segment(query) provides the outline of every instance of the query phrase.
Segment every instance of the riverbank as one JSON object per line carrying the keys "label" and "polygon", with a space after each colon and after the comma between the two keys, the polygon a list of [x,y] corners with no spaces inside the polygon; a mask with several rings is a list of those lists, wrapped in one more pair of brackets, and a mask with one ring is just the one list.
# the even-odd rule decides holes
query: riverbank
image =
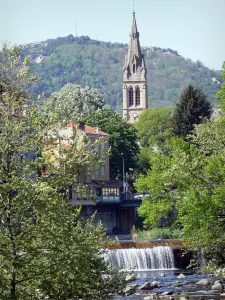
{"label": "riverbank", "polygon": [[213,300],[225,299],[225,289],[224,291],[225,284],[224,280],[218,280],[218,278],[212,276],[208,276],[201,274],[194,274],[190,271],[184,270],[180,274],[180,270],[154,270],[148,271],[137,272],[137,278],[133,284],[136,284],[138,287],[136,293],[132,295],[124,297],[118,296],[115,297],[116,300],[123,299],[131,300],[135,299],[154,300],[160,300],[183,299],[181,300],[190,299],[215,299]]}

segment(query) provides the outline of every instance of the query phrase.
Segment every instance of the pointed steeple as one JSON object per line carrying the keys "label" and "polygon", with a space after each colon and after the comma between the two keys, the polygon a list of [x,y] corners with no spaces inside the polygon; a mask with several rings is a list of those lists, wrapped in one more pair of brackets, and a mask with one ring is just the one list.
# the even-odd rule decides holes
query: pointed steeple
{"label": "pointed steeple", "polygon": [[140,67],[141,63],[142,57],[140,45],[139,38],[139,33],[137,29],[136,19],[135,16],[135,12],[133,12],[133,19],[131,31],[130,36],[129,46],[128,53],[128,57],[127,64],[131,66],[133,63],[135,59],[138,67],[138,64]]}
{"label": "pointed steeple", "polygon": [[146,109],[148,106],[147,78],[147,70],[145,64],[144,56],[141,52],[141,49],[139,39],[139,33],[137,29],[136,19],[134,10],[133,13],[133,18],[131,30],[130,35],[129,46],[127,54],[125,57],[123,72],[123,113],[124,119],[131,123],[135,121],[138,117],[142,110]]}
{"label": "pointed steeple", "polygon": [[139,39],[139,33],[137,29],[136,19],[134,10],[133,12],[133,18],[131,30],[130,35],[129,45],[128,52],[125,58],[124,71],[126,77],[127,75],[127,79],[131,76],[138,71],[140,72],[140,70],[144,65],[144,69],[145,67],[143,60],[143,56],[141,52],[141,49]]}

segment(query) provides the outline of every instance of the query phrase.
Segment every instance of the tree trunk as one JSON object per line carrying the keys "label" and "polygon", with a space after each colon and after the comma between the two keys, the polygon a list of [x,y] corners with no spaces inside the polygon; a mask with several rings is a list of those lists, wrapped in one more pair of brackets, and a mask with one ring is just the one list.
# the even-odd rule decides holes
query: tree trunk
{"label": "tree trunk", "polygon": [[11,296],[11,300],[16,300],[16,282],[15,278],[16,279],[14,266],[12,267],[11,282],[10,292]]}

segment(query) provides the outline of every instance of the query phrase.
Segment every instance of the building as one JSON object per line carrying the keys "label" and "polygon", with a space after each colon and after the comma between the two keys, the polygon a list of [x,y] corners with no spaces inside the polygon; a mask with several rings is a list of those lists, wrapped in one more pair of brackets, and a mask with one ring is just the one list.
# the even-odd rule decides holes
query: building
{"label": "building", "polygon": [[139,115],[144,109],[148,108],[148,97],[147,74],[147,70],[145,66],[145,62],[143,54],[142,55],[139,39],[139,34],[136,23],[135,13],[133,11],[133,20],[131,29],[129,46],[127,55],[125,57],[125,61],[123,71],[123,116],[126,121],[133,123],[137,119]]}
{"label": "building", "polygon": [[[96,212],[95,220],[93,221],[97,224],[100,220],[108,233],[116,232],[120,231],[119,217],[120,201],[120,196],[123,183],[117,180],[110,180],[109,160],[109,156],[108,152],[109,148],[109,135],[106,133],[95,128],[88,126],[83,123],[77,124],[73,122],[69,122],[66,129],[72,132],[74,127],[76,128],[76,132],[86,138],[89,143],[88,146],[88,151],[102,151],[104,163],[101,167],[88,174],[83,174],[82,183],[89,187],[89,193],[86,194],[86,197],[83,197],[74,191],[72,192],[71,199],[72,204],[78,204],[82,205],[81,214],[85,220]],[[101,143],[97,144],[95,142],[101,138]]]}
{"label": "building", "polygon": [[[110,177],[109,156],[108,152],[109,148],[109,135],[97,128],[94,128],[86,125],[82,122],[78,124],[71,121],[58,131],[59,139],[52,144],[52,146],[54,153],[53,157],[57,157],[60,147],[56,146],[59,144],[64,147],[68,147],[71,140],[73,140],[75,135],[79,142],[77,147],[84,142],[86,146],[86,151],[95,151],[103,153],[103,164],[98,169],[80,175],[77,183],[72,187],[70,187],[70,199],[72,205],[81,205],[81,215],[84,219],[88,219],[95,213],[94,223],[98,224],[100,220],[108,234],[117,233],[129,233],[135,223],[136,215],[136,207],[140,206],[140,199],[134,199],[130,194],[124,195],[123,192],[123,182],[119,180],[111,180]],[[81,192],[78,191],[81,183],[84,188]],[[101,141],[98,143],[95,141]]]}

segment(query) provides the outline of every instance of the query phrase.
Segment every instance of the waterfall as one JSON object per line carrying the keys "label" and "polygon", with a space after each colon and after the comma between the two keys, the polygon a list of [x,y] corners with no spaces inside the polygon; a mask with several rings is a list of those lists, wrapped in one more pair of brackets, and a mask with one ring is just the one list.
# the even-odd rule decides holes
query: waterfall
{"label": "waterfall", "polygon": [[110,263],[113,268],[136,270],[159,269],[174,269],[174,260],[173,251],[171,247],[167,246],[160,246],[151,248],[143,249],[138,249],[134,248],[128,249],[124,249],[108,250],[105,254],[105,258],[109,260]]}

